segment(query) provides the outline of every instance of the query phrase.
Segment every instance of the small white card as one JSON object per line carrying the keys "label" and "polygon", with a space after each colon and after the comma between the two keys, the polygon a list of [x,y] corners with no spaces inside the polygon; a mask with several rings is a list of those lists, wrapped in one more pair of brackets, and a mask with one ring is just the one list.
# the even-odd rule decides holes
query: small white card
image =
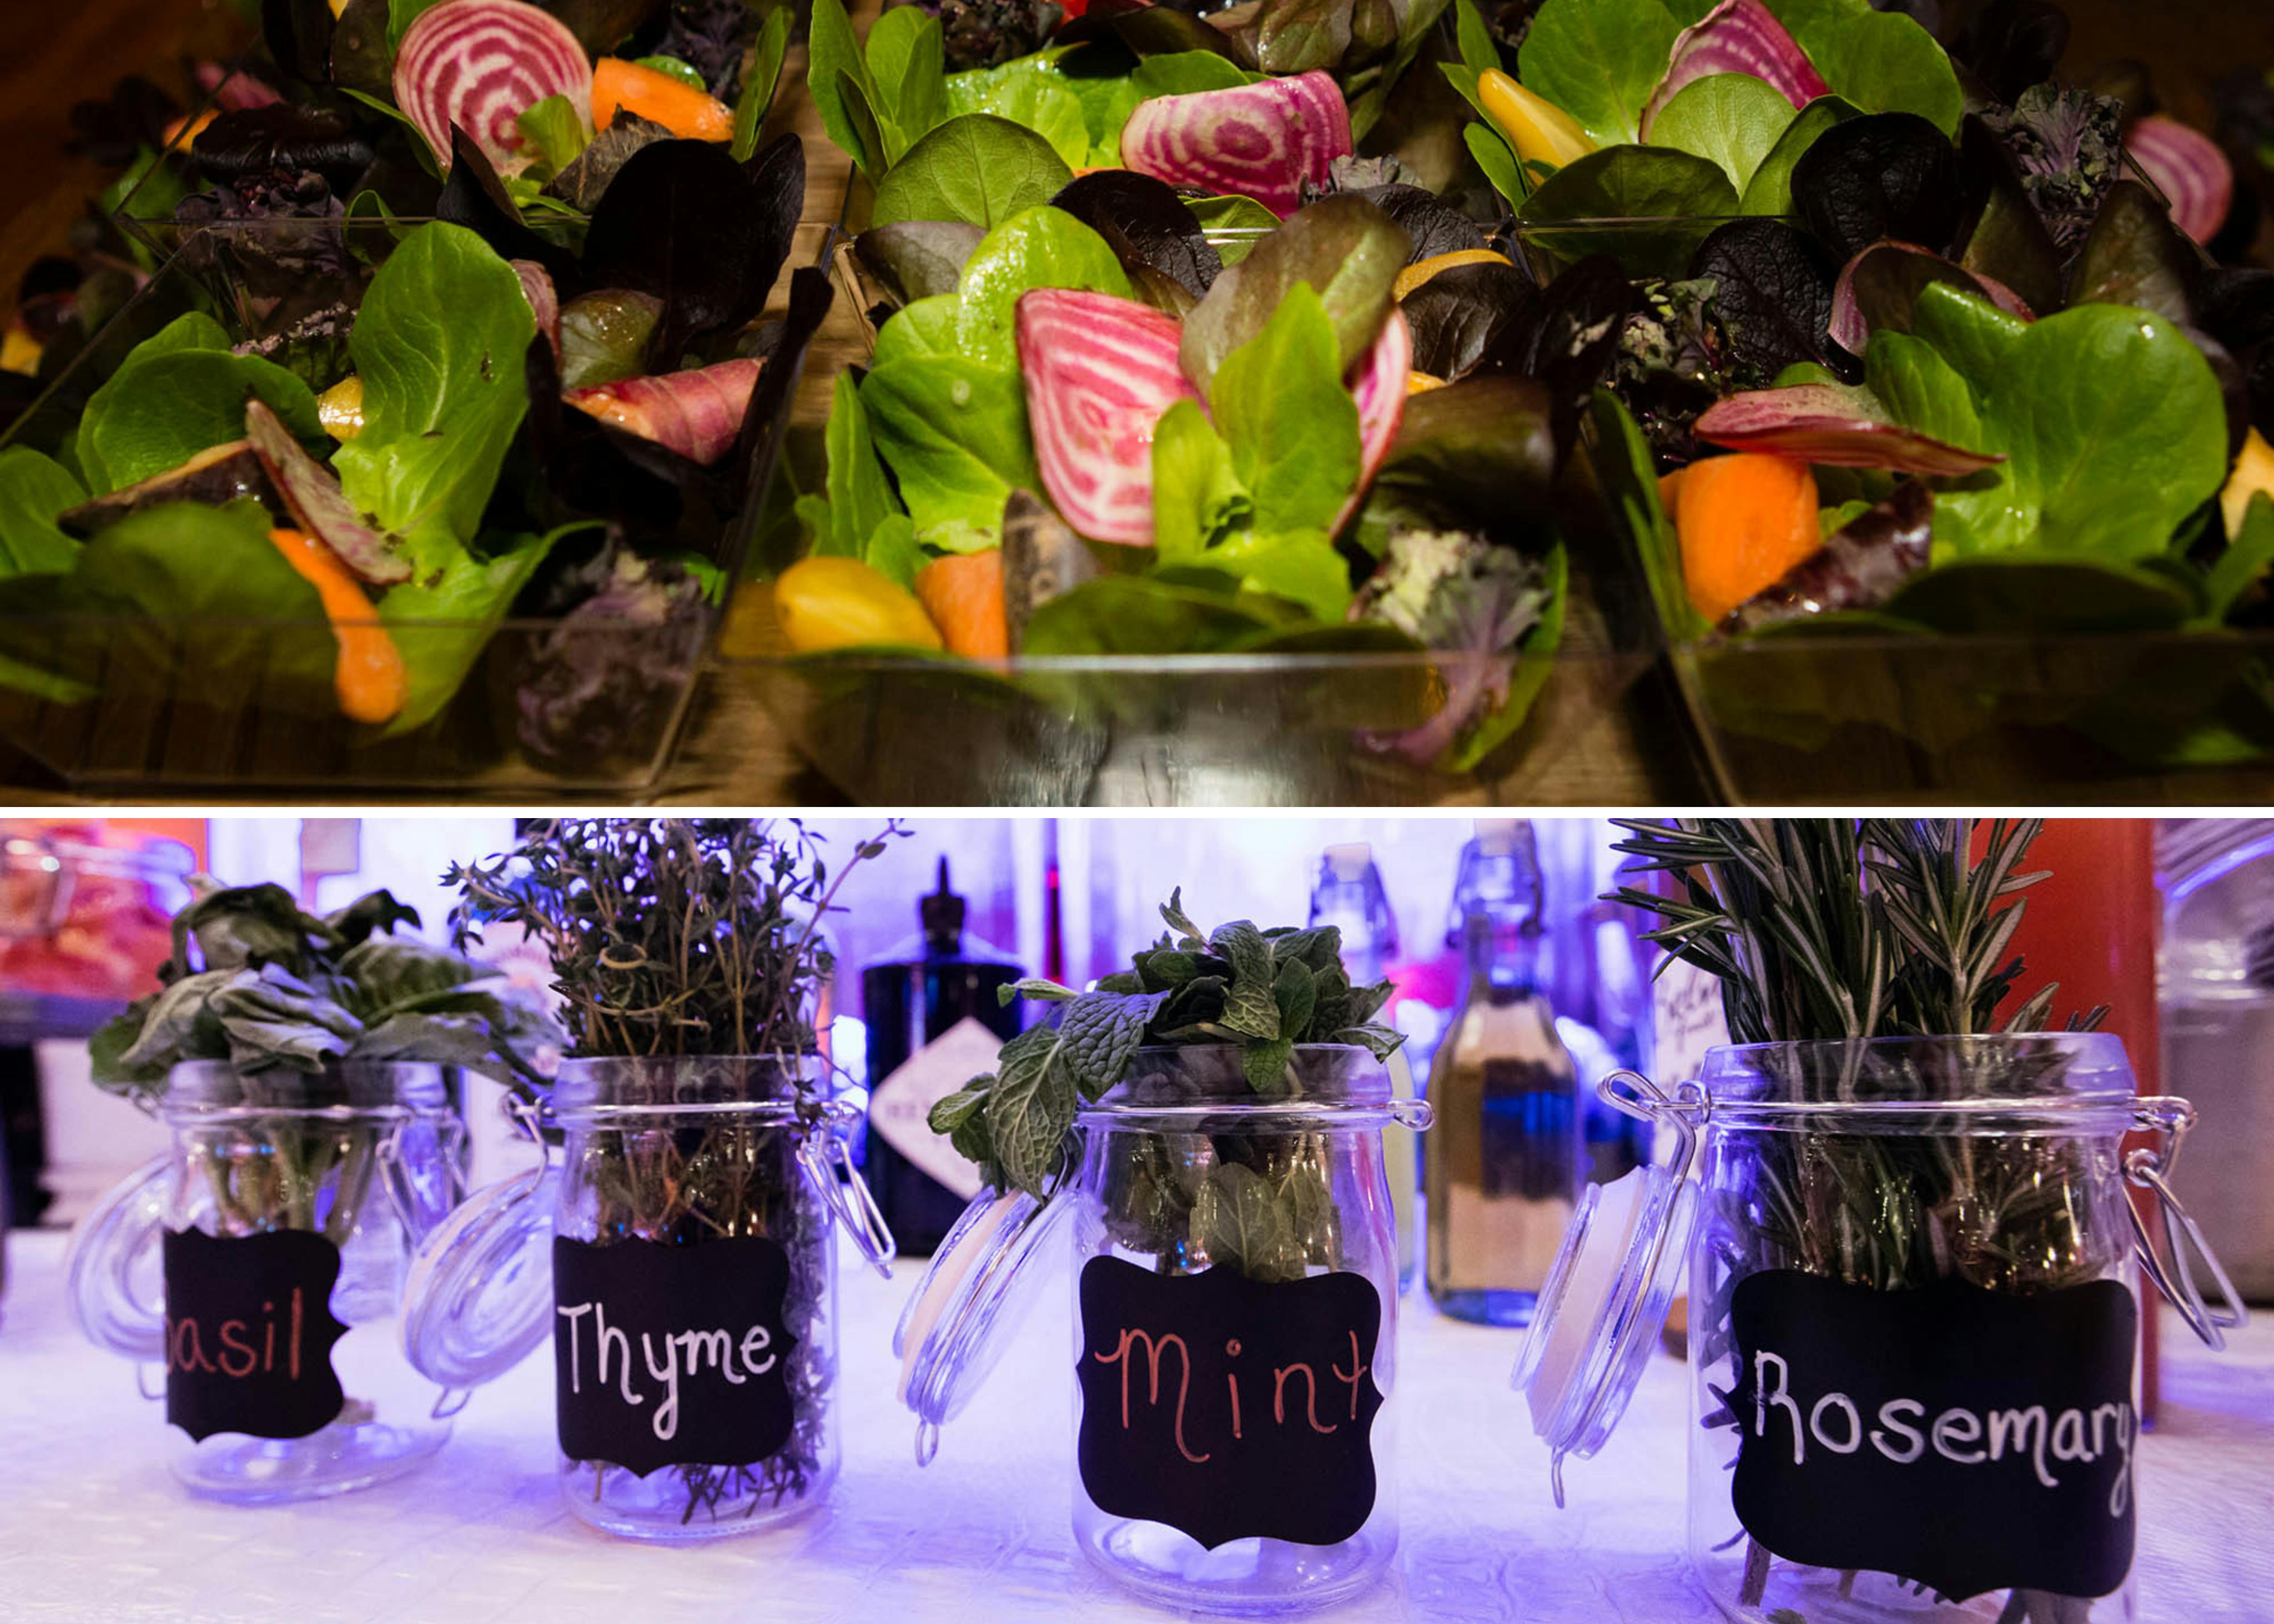
{"label": "small white card", "polygon": [[994,1070],[1003,1041],[975,1018],[968,1016],[897,1067],[872,1090],[870,1109],[870,1129],[911,1163],[966,1201],[980,1192],[983,1181],[978,1167],[954,1149],[948,1139],[931,1131],[927,1118],[934,1104]]}

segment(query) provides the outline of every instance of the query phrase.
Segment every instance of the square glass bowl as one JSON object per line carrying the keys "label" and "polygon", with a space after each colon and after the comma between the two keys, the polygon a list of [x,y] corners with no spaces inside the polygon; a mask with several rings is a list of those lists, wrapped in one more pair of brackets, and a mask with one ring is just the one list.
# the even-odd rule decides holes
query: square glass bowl
{"label": "square glass bowl", "polygon": [[[1572,564],[1561,650],[1528,669],[1525,662],[1453,652],[1050,657],[979,662],[865,652],[791,655],[772,624],[762,583],[749,585],[716,658],[719,691],[757,703],[805,760],[850,800],[883,804],[1179,805],[1600,804],[1653,799],[1668,748],[1689,765],[1690,740],[1641,741],[1629,693],[1658,658],[1656,627],[1612,532],[1566,538]],[[1415,740],[1452,693],[1480,679],[1540,685],[1524,726],[1477,766],[1454,771],[1439,766]],[[853,257],[848,232],[866,213],[869,188],[856,177],[847,195],[847,227],[825,248],[840,304],[829,329],[847,361],[866,362],[875,338],[864,316],[883,297]],[[1575,508],[1597,507],[1585,458],[1575,459]]]}
{"label": "square glass bowl", "polygon": [[[236,622],[141,615],[19,614],[0,620],[0,645],[34,659],[52,652],[94,673],[94,696],[67,700],[0,680],[0,777],[17,787],[54,793],[131,795],[193,790],[226,793],[443,793],[476,800],[557,793],[630,800],[653,793],[674,756],[721,615],[713,608],[663,621],[584,605],[562,617],[503,620],[491,629],[452,701],[426,726],[397,734],[343,719],[305,674],[333,643],[323,620]],[[192,309],[214,316],[235,342],[315,373],[339,365],[343,333],[310,314],[354,305],[407,222],[271,221],[194,233],[0,440],[52,453],[74,436],[87,401],[139,342]],[[742,512],[698,541],[702,553],[734,568],[747,551],[779,455],[784,422],[760,447]],[[347,250],[282,287],[252,269],[275,265],[276,247],[325,229],[339,231]],[[478,622],[390,622],[387,629],[410,665],[480,634]],[[789,270],[819,254],[825,228],[794,244],[769,314],[779,314]]]}

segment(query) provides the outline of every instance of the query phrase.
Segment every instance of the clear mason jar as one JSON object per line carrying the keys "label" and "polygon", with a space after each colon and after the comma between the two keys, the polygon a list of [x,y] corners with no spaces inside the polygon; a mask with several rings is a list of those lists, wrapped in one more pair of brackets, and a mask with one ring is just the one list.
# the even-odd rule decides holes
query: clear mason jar
{"label": "clear mason jar", "polygon": [[554,1349],[558,1479],[565,1502],[584,1522],[624,1538],[697,1542],[758,1530],[800,1514],[823,1498],[838,1473],[836,1268],[831,1224],[844,1221],[866,1257],[885,1274],[894,1244],[851,1166],[845,1137],[859,1113],[831,1094],[826,1064],[810,1056],[577,1058],[563,1061],[550,1099],[523,1119],[546,1152],[543,1164],[477,1193],[420,1251],[407,1297],[404,1337],[410,1361],[444,1386],[466,1391],[504,1372],[550,1338]]}
{"label": "clear mason jar", "polygon": [[1080,1157],[1048,1199],[983,1194],[964,1213],[910,1301],[895,1340],[922,1462],[996,1363],[1041,1284],[1030,1263],[1045,1236],[1070,1223],[1074,1252],[1077,1456],[1073,1514],[1076,1542],[1102,1571],[1165,1606],[1253,1615],[1306,1611],[1348,1598],[1374,1583],[1392,1559],[1398,1538],[1395,1403],[1399,1259],[1382,1132],[1390,1122],[1426,1128],[1427,1105],[1393,1098],[1388,1069],[1363,1048],[1308,1044],[1294,1049],[1275,1092],[1254,1092],[1236,1047],[1199,1046],[1139,1049],[1120,1084],[1079,1110]]}
{"label": "clear mason jar", "polygon": [[365,1487],[418,1466],[443,1445],[451,1431],[441,1391],[409,1365],[400,1351],[396,1321],[412,1247],[454,1207],[463,1190],[463,1132],[433,1064],[350,1062],[315,1075],[281,1069],[243,1073],[226,1062],[192,1062],[173,1068],[158,1110],[172,1132],[172,1148],[112,1190],[74,1230],[67,1267],[69,1300],[82,1331],[99,1346],[164,1372],[162,1391],[142,1390],[167,1403],[169,1465],[193,1492],[245,1504],[301,1500]]}
{"label": "clear mason jar", "polygon": [[[2137,1616],[2132,1568],[2137,1522],[2132,1455],[2138,1436],[2142,1271],[2213,1349],[2245,1312],[2166,1181],[2195,1111],[2180,1098],[2140,1098],[2120,1041],[2109,1034],[2065,1033],[1728,1046],[1709,1050],[1699,1078],[1669,1095],[1631,1071],[1604,1080],[1605,1099],[1671,1133],[1673,1160],[1586,1192],[1515,1374],[1553,1456],[1558,1504],[1564,1457],[1593,1455],[1617,1423],[1662,1328],[1686,1251],[1690,1300],[1689,1559],[1721,1613],[1743,1624],[2123,1624]],[[2167,1253],[2130,1195],[2135,1187],[2160,1204]],[[2195,1283],[2200,1264],[2220,1299],[2213,1307]],[[2158,1138],[2127,1154],[2124,1138],[2136,1130]]]}

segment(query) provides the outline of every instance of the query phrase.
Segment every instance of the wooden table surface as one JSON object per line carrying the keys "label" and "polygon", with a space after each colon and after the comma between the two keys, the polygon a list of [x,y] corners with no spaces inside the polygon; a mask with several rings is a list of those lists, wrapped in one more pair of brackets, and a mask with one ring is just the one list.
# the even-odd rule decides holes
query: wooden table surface
{"label": "wooden table surface", "polygon": [[[66,227],[109,178],[96,165],[64,154],[72,104],[105,93],[120,74],[138,71],[177,89],[184,53],[213,50],[238,26],[222,0],[73,0],[66,4],[0,4],[0,139],[13,158],[0,171],[0,301],[8,297],[31,259],[60,245]],[[1662,673],[1651,673],[1593,717],[1561,719],[1557,749],[1527,754],[1521,774],[1458,798],[1465,803],[1658,805],[1702,803],[1713,794],[1680,706]],[[2165,0],[2150,13],[2122,0],[2074,0],[2068,8],[2078,25],[2070,62],[2085,65],[2127,52],[2149,60],[2167,103],[2199,114],[2211,84],[2238,64],[2274,60],[2274,29],[2263,0]],[[752,807],[841,802],[842,793],[804,765],[755,691],[713,671],[697,694],[685,745],[655,799],[665,803]],[[864,350],[856,316],[841,302],[811,354],[798,401],[791,469],[813,468],[832,377]],[[849,162],[822,132],[809,97],[786,93],[773,123],[804,135],[809,173],[805,220],[817,227],[838,220],[850,174]],[[784,86],[802,86],[803,49],[794,48],[784,68]],[[851,7],[861,27],[880,0],[859,0]],[[10,786],[9,795],[43,797]]]}

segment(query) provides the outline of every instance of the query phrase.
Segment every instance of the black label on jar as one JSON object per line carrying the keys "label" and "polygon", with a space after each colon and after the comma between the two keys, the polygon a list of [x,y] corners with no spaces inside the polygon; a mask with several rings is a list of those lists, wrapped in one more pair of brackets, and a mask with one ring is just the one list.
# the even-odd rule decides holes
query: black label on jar
{"label": "black label on jar", "polygon": [[1774,1557],[1822,1568],[1893,1574],[1956,1600],[2010,1588],[2094,1598],[2118,1590],[2131,1567],[2135,1540],[2132,1458],[2138,1431],[2133,1380],[2137,1308],[2125,1286],[2105,1281],[2025,1296],[1992,1293],[1957,1281],[1888,1293],[1785,1269],[1749,1275],[1733,1292],[1730,1321],[1740,1376],[1728,1405],[1741,1438],[1731,1494],[1743,1529]]}
{"label": "black label on jar", "polygon": [[675,1465],[747,1466],[770,1457],[789,1440],[794,1422],[787,1375],[794,1340],[783,1323],[790,1267],[784,1248],[770,1238],[742,1236],[681,1247],[635,1238],[600,1245],[556,1237],[553,1242],[557,1421],[561,1449],[570,1460],[610,1462],[641,1477]]}
{"label": "black label on jar", "polygon": [[340,1249],[321,1233],[286,1229],[237,1237],[215,1237],[196,1229],[168,1230],[161,1242],[166,1309],[167,1418],[198,1441],[223,1432],[277,1440],[306,1437],[336,1419],[344,1406],[343,1389],[330,1363],[331,1349],[349,1328],[331,1313],[331,1295],[341,1271]]}
{"label": "black label on jar", "polygon": [[1372,1513],[1377,1491],[1370,1429],[1384,1399],[1374,1376],[1382,1304],[1373,1283],[1346,1270],[1290,1282],[1258,1282],[1225,1266],[1179,1277],[1161,1275],[1118,1259],[1100,1257],[1085,1264],[1079,1286],[1083,1341],[1078,1371],[1082,1402],[1077,1458],[1089,1499],[1109,1515],[1165,1522],[1212,1549],[1248,1536],[1326,1546],[1355,1536]]}

